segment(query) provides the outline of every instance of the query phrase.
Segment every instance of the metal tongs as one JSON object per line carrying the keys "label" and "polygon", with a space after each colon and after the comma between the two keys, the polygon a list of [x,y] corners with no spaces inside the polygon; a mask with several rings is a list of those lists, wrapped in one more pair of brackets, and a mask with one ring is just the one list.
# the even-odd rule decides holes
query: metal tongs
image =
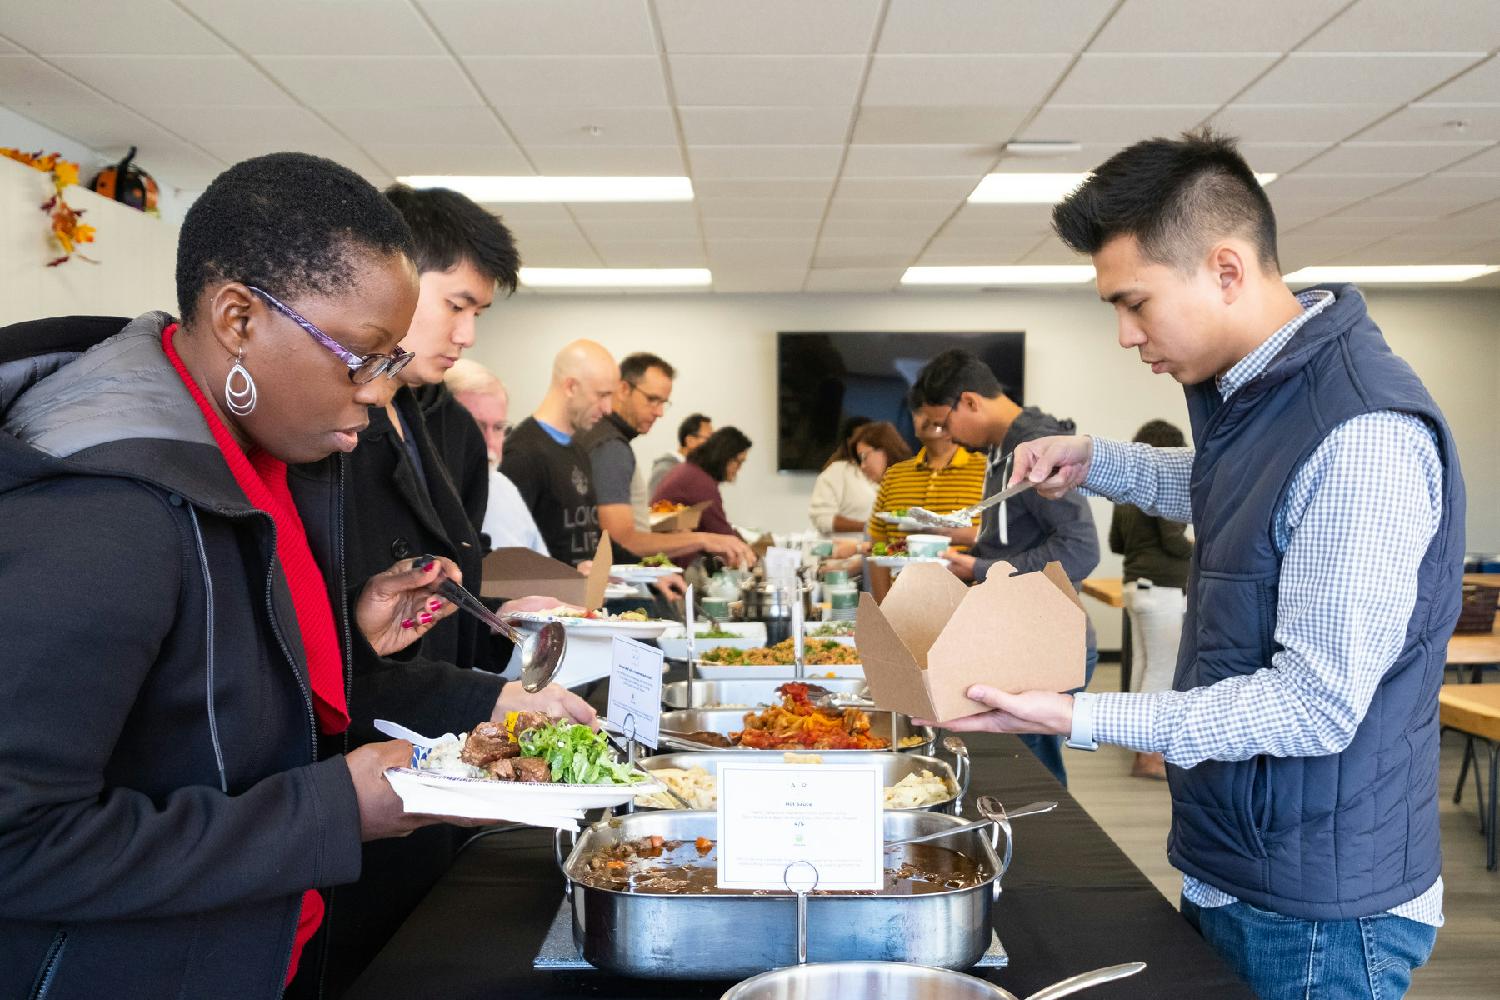
{"label": "metal tongs", "polygon": [[[450,578],[442,576],[435,587],[439,594],[495,631],[512,641],[520,651],[521,667],[521,683],[527,692],[536,692],[546,687],[556,675],[566,650],[566,632],[561,624],[554,621],[543,624],[537,634],[529,634],[518,629],[489,609],[479,598]],[[432,556],[418,557],[418,566],[432,560]]]}
{"label": "metal tongs", "polygon": [[947,514],[939,514],[918,506],[909,508],[907,512],[907,517],[926,526],[949,528],[962,528],[969,527],[974,517],[986,510],[1032,488],[1035,484],[1028,479],[1023,479],[976,504]]}
{"label": "metal tongs", "polygon": [[965,824],[945,828],[938,831],[885,843],[884,848],[887,851],[904,846],[932,841],[975,830],[986,828],[997,822],[997,816],[1009,819],[1013,819],[1050,812],[1059,804],[1055,801],[1039,801],[1011,810],[988,808],[980,810],[986,814],[983,819]]}

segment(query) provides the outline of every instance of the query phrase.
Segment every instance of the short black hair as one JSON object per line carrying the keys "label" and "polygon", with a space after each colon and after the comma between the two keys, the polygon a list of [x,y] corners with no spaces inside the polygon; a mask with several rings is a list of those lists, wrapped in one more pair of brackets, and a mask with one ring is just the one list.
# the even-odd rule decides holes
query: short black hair
{"label": "short black hair", "polygon": [[1206,128],[1186,133],[1174,140],[1159,137],[1136,143],[1106,160],[1082,185],[1053,208],[1053,227],[1064,244],[1077,252],[1092,255],[1117,236],[1134,236],[1145,258],[1190,274],[1216,239],[1239,234],[1252,240],[1263,271],[1278,271],[1276,222],[1270,200],[1237,148],[1236,140]]}
{"label": "short black hair", "polygon": [[954,405],[963,392],[974,392],[990,400],[1003,394],[1003,387],[991,368],[977,356],[967,351],[955,348],[943,352],[934,357],[920,370],[907,399],[914,410],[926,405],[937,406]]}
{"label": "short black hair", "polygon": [[657,355],[647,352],[635,352],[622,359],[619,366],[622,379],[634,386],[647,371],[653,368],[660,369],[668,379],[675,379],[675,369],[668,363]]}
{"label": "short black hair", "polygon": [[687,461],[700,467],[719,483],[725,481],[728,463],[752,446],[750,439],[736,427],[726,426],[715,431],[705,442],[694,449],[685,457]]}
{"label": "short black hair", "polygon": [[401,183],[386,188],[385,195],[404,217],[412,230],[416,246],[415,261],[420,272],[446,272],[465,262],[472,264],[479,272],[510,293],[515,293],[519,280],[520,256],[512,233],[499,218],[463,194],[446,188],[414,189]]}
{"label": "short black hair", "polygon": [[703,413],[693,413],[682,420],[678,427],[677,436],[679,446],[685,446],[687,439],[699,433],[703,424],[710,422],[710,418]]}
{"label": "short black hair", "polygon": [[287,302],[306,294],[328,294],[347,289],[355,277],[361,256],[413,255],[412,234],[401,216],[378,190],[354,172],[330,160],[302,153],[280,152],[241,161],[218,175],[188,209],[181,226],[177,249],[176,280],[179,313],[182,320],[190,323],[205,289],[215,281],[237,281],[260,287]]}
{"label": "short black hair", "polygon": [[1132,441],[1162,448],[1176,448],[1185,447],[1186,443],[1183,431],[1175,425],[1165,420],[1156,419],[1147,422],[1137,432]]}

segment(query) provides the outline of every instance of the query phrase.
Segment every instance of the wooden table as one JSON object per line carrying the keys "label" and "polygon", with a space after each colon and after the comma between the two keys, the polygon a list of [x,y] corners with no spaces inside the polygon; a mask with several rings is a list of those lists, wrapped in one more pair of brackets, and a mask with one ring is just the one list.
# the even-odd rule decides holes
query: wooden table
{"label": "wooden table", "polygon": [[1495,871],[1497,866],[1497,794],[1500,784],[1500,685],[1443,685],[1439,694],[1440,726],[1464,733],[1468,738],[1458,784],[1454,794],[1454,801],[1459,802],[1470,762],[1475,761],[1477,781],[1478,764],[1473,745],[1475,738],[1484,741],[1488,750],[1488,798],[1480,797],[1481,830],[1486,835],[1486,861],[1488,870]]}

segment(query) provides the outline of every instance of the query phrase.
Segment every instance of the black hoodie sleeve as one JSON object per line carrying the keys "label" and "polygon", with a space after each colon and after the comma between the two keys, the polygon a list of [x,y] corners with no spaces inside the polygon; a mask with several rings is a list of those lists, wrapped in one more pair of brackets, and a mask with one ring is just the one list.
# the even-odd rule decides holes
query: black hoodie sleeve
{"label": "black hoodie sleeve", "polygon": [[[1057,500],[1048,500],[1039,496],[1035,491],[1029,491],[1006,502],[1021,504],[1040,526],[1043,536],[1039,544],[1023,551],[1006,553],[1003,559],[1013,565],[1018,573],[1038,572],[1049,562],[1058,561],[1076,587],[1099,564],[1100,552],[1097,531],[1087,500],[1075,491]],[[977,558],[974,571],[976,580],[984,581],[995,558]]]}
{"label": "black hoodie sleeve", "polygon": [[[310,888],[355,880],[360,870],[360,826],[353,786],[342,757],[270,774],[233,795],[220,792],[207,743],[139,729],[141,706],[183,705],[184,725],[205,731],[201,673],[187,686],[162,665],[187,654],[174,645],[202,638],[178,621],[180,599],[201,581],[181,510],[171,511],[162,495],[121,479],[82,477],[48,481],[0,495],[0,593],[22,598],[9,620],[0,667],[0,704],[8,706],[0,723],[0,899],[8,919],[90,921],[185,915],[287,897]],[[161,786],[148,793],[117,777],[132,767],[158,773]],[[136,748],[143,742],[164,748],[145,767]]]}

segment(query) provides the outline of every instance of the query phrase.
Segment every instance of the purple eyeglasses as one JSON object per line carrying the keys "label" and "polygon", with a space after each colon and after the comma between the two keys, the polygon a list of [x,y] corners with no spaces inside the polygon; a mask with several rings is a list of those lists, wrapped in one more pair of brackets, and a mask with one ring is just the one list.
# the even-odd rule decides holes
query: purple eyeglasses
{"label": "purple eyeglasses", "polygon": [[267,292],[257,287],[246,285],[269,306],[294,322],[315,340],[346,364],[351,382],[358,384],[367,384],[383,374],[392,379],[412,361],[415,355],[396,347],[391,354],[374,354],[362,356],[349,351],[308,320]]}

